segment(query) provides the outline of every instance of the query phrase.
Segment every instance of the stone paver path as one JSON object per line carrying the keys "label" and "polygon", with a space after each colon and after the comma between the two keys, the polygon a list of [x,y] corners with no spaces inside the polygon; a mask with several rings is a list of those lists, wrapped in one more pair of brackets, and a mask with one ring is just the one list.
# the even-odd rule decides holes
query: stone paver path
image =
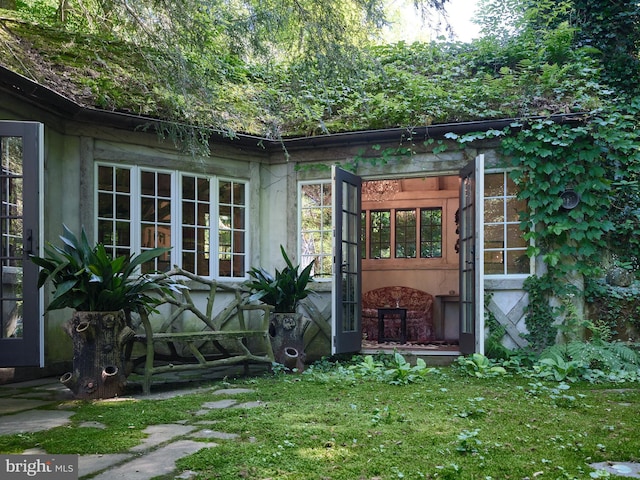
{"label": "stone paver path", "polygon": [[[151,425],[144,430],[148,437],[124,454],[80,455],[78,465],[80,479],[103,480],[148,480],[157,476],[175,473],[176,478],[190,479],[196,472],[175,472],[177,460],[205,448],[215,448],[219,441],[233,441],[239,439],[239,435],[215,430],[215,421],[208,421],[197,418],[215,409],[234,408],[254,408],[264,406],[260,401],[241,403],[231,397],[241,394],[252,393],[252,389],[231,388],[208,391],[212,396],[223,397],[213,401],[204,402],[192,422]],[[40,381],[0,386],[0,435],[45,430],[70,423],[74,411],[60,401],[71,399],[68,391],[56,384],[55,380]],[[203,393],[203,388],[158,393],[140,398],[149,399],[162,399],[198,392]],[[108,429],[104,424],[94,421],[81,423],[77,428],[91,428]],[[43,454],[47,453],[35,447],[23,453],[28,454]],[[57,405],[57,409],[50,408]]]}
{"label": "stone paver path", "polygon": [[4,435],[18,433],[22,433],[42,431],[67,424],[74,412],[70,411],[40,410],[28,410],[16,414],[0,417],[0,435]]}

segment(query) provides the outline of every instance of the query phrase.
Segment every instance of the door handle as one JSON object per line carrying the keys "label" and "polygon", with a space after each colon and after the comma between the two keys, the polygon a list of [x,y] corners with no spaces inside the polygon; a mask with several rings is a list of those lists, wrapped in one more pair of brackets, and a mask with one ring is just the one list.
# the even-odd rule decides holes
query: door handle
{"label": "door handle", "polygon": [[32,229],[28,229],[26,230],[25,247],[26,253],[29,255],[33,254],[33,231]]}

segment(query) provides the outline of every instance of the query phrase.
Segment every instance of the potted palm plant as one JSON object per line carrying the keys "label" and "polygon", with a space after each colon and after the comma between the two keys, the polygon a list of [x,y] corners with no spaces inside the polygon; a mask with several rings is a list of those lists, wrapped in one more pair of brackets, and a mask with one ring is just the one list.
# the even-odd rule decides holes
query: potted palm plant
{"label": "potted palm plant", "polygon": [[75,310],[72,317],[63,327],[73,342],[73,371],[64,374],[59,380],[79,398],[85,399],[114,397],[122,394],[126,383],[126,362],[134,335],[130,319],[130,312],[143,310],[152,311],[159,302],[159,294],[172,294],[176,284],[161,276],[141,275],[138,267],[147,262],[167,253],[171,249],[165,248],[150,249],[136,256],[121,256],[113,259],[102,244],[89,245],[84,228],[79,239],[64,225],[64,234],[60,236],[64,246],[46,245],[44,257],[31,256],[31,260],[41,268],[38,280],[38,288],[50,282],[53,287],[53,294],[46,311],[68,308]]}
{"label": "potted palm plant", "polygon": [[249,297],[249,301],[259,300],[274,307],[270,325],[270,334],[275,360],[291,369],[296,368],[301,372],[304,364],[304,348],[303,335],[307,324],[304,320],[302,314],[297,311],[298,303],[312,292],[307,285],[314,280],[311,273],[313,266],[312,262],[301,270],[299,265],[293,265],[282,245],[280,245],[281,253],[286,265],[282,270],[276,269],[273,275],[260,267],[253,267],[247,272],[251,278],[245,285],[253,292]]}

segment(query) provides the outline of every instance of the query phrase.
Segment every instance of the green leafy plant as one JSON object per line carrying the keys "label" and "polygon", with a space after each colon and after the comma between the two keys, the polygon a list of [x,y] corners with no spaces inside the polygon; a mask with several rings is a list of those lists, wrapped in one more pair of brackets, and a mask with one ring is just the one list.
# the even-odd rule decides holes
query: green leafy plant
{"label": "green leafy plant", "polygon": [[540,382],[532,383],[529,384],[529,389],[526,390],[526,395],[537,398],[548,397],[555,406],[565,408],[573,408],[578,407],[580,403],[578,400],[585,398],[585,395],[579,393],[575,395],[569,394],[568,391],[572,388],[566,383],[562,381],[556,385],[548,386]]}
{"label": "green leafy plant", "polygon": [[417,358],[415,366],[407,361],[402,354],[395,351],[393,355],[385,359],[376,359],[371,355],[367,355],[360,361],[350,366],[349,370],[353,372],[357,377],[362,378],[373,379],[393,385],[404,385],[419,382],[423,380],[430,374],[434,372],[436,368],[428,367],[423,359]]}
{"label": "green leafy plant", "polygon": [[458,357],[456,361],[459,368],[469,374],[480,378],[485,377],[489,377],[503,375],[507,373],[505,368],[499,365],[497,365],[490,359],[479,353],[475,353],[471,355]]}
{"label": "green leafy plant", "polygon": [[608,342],[595,339],[589,342],[577,341],[551,346],[543,351],[537,367],[533,366],[539,375],[545,377],[552,377],[556,380],[569,380],[574,381],[580,379],[594,381],[603,377],[609,380],[624,379],[628,377],[625,372],[637,375],[640,370],[640,355],[630,346],[618,341]]}
{"label": "green leafy plant", "polygon": [[247,273],[254,279],[244,283],[253,292],[248,301],[260,300],[267,304],[275,307],[275,312],[295,312],[299,301],[307,297],[312,292],[307,287],[312,280],[311,271],[313,267],[313,262],[300,271],[300,265],[294,266],[288,256],[283,246],[281,245],[281,252],[287,266],[281,270],[275,269],[275,276],[260,267],[254,267]]}
{"label": "green leafy plant", "polygon": [[129,311],[144,309],[151,311],[159,302],[157,293],[171,294],[175,287],[172,281],[160,276],[139,275],[138,267],[145,263],[158,257],[171,250],[167,248],[154,248],[136,256],[111,258],[103,244],[89,245],[84,228],[79,239],[68,227],[64,226],[64,234],[59,237],[63,243],[62,247],[49,244],[45,249],[46,257],[31,255],[31,260],[41,268],[38,280],[38,288],[43,287],[48,281],[54,285],[54,294],[47,307],[47,311],[65,308],[70,308],[80,311],[114,311],[123,309]]}
{"label": "green leafy plant", "polygon": [[558,381],[564,381],[566,380],[574,382],[580,379],[585,371],[586,367],[584,363],[580,361],[570,360],[565,360],[559,357],[549,357],[540,359],[538,363],[533,367],[536,374],[538,376],[545,379]]}
{"label": "green leafy plant", "polygon": [[358,376],[361,377],[367,377],[372,378],[381,376],[385,369],[384,362],[380,360],[375,359],[373,355],[366,355],[361,361],[347,367]]}
{"label": "green leafy plant", "polygon": [[486,414],[486,410],[481,407],[481,404],[485,401],[484,397],[477,397],[473,398],[469,398],[467,407],[455,413],[455,416],[462,418],[478,418],[482,417]]}
{"label": "green leafy plant", "polygon": [[473,454],[478,452],[478,448],[482,443],[477,437],[479,433],[479,429],[475,429],[473,430],[464,430],[458,434],[457,438],[458,442],[456,449],[459,453],[464,454]]}
{"label": "green leafy plant", "polygon": [[608,327],[611,333],[619,332],[625,340],[634,339],[633,330],[640,331],[640,282],[635,282],[628,287],[621,287],[607,284],[604,279],[591,279],[588,283],[588,295],[586,299],[589,305],[590,317],[597,318],[601,328]]}
{"label": "green leafy plant", "polygon": [[417,358],[415,365],[411,365],[400,353],[395,352],[393,359],[385,371],[385,375],[390,383],[399,385],[411,383],[414,383],[422,379],[427,375],[434,371],[434,368],[427,367],[425,361],[421,358]]}

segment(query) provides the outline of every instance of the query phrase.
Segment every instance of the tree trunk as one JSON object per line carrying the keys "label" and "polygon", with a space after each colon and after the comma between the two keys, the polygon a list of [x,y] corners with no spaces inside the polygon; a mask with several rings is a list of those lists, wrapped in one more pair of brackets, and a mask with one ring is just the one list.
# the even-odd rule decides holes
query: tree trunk
{"label": "tree trunk", "polygon": [[73,341],[73,372],[65,373],[60,380],[63,384],[73,391],[76,398],[83,399],[111,398],[122,394],[126,385],[126,377],[125,366],[127,345],[133,340],[134,332],[128,325],[127,319],[124,311],[114,312],[75,312],[70,321],[65,324],[64,328]]}

